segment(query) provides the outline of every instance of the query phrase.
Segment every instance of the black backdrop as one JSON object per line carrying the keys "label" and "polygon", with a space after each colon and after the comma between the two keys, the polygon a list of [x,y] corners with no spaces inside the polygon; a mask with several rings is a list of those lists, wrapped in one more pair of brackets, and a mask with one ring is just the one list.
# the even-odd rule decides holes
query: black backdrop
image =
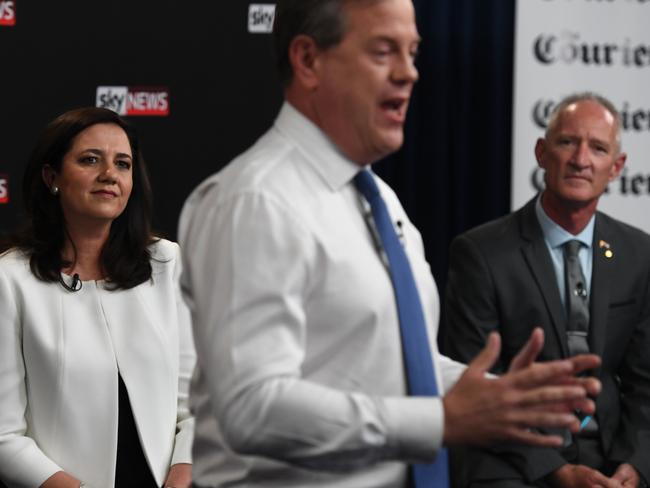
{"label": "black backdrop", "polygon": [[[169,88],[171,114],[167,117],[129,117],[139,130],[155,191],[155,227],[174,240],[181,204],[194,186],[252,143],[270,125],[280,104],[281,93],[275,72],[270,35],[248,33],[249,2],[234,0],[214,2],[174,2],[167,0],[92,2],[85,0],[45,2],[14,0],[15,26],[0,26],[0,174],[8,176],[10,203],[0,205],[0,231],[7,231],[20,220],[20,181],[23,167],[38,133],[48,121],[67,109],[95,104],[96,86],[152,86]],[[407,211],[421,231],[431,268],[441,288],[445,281],[448,245],[452,237],[461,231],[509,211],[514,0],[415,0],[419,29],[424,40],[418,61],[421,77],[408,115],[405,146],[401,151],[376,165],[376,170],[395,188]]]}

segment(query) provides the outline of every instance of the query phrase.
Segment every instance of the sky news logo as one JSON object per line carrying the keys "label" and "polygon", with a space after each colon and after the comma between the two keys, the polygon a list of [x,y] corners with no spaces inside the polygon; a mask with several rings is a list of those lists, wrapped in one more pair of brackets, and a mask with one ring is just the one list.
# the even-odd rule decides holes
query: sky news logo
{"label": "sky news logo", "polygon": [[0,174],[0,204],[5,204],[9,203],[9,189],[8,176],[4,174]]}
{"label": "sky news logo", "polygon": [[96,106],[106,108],[114,111],[120,115],[127,116],[169,116],[170,101],[169,92],[168,88],[154,87],[137,87],[115,86],[98,86],[96,94]]}
{"label": "sky news logo", "polygon": [[250,4],[248,14],[248,29],[249,33],[272,33],[275,15],[276,4]]}
{"label": "sky news logo", "polygon": [[16,23],[16,7],[15,0],[0,0],[0,26],[14,26]]}

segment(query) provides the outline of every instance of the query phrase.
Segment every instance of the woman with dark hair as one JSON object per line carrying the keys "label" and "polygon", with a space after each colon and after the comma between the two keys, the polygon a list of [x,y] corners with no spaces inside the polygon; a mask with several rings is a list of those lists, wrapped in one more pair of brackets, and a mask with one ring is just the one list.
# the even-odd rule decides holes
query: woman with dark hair
{"label": "woman with dark hair", "polygon": [[84,108],[67,112],[50,123],[37,143],[24,174],[23,191],[27,220],[23,228],[11,236],[0,249],[0,479],[10,487],[74,488],[185,487],[191,485],[191,448],[193,424],[187,405],[188,384],[194,362],[188,311],[181,298],[178,282],[181,266],[178,245],[153,236],[150,223],[151,190],[135,132],[114,112],[99,108]]}

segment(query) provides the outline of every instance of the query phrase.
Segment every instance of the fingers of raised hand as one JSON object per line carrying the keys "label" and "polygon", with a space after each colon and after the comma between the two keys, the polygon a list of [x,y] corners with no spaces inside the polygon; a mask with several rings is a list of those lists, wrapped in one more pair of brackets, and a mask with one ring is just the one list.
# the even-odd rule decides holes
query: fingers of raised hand
{"label": "fingers of raised hand", "polygon": [[600,363],[600,358],[595,355],[587,354],[585,355],[579,355],[568,359],[558,360],[541,363],[534,363],[529,366],[510,375],[515,384],[523,387],[528,386],[536,386],[542,384],[555,383],[559,383],[573,377],[575,375],[597,367]]}
{"label": "fingers of raised hand", "polygon": [[576,411],[579,411],[587,415],[592,415],[595,411],[595,402],[589,398],[581,398],[575,400],[553,403],[543,406],[544,409],[550,412],[572,413]]}
{"label": "fingers of raised hand", "polygon": [[[575,410],[574,406],[578,405],[584,407],[585,413],[592,413],[593,409],[593,402],[587,398],[585,389],[578,385],[561,385],[545,386],[529,389],[522,389],[514,388],[510,385],[504,382],[498,385],[500,391],[495,392],[499,400],[498,404],[500,409],[518,409],[522,410],[531,409],[531,410],[540,409],[550,413],[567,413]],[[495,384],[503,379],[493,380]]]}
{"label": "fingers of raised hand", "polygon": [[583,387],[587,392],[591,396],[597,396],[600,392],[602,387],[601,383],[597,378],[591,377],[583,377],[579,378],[575,378],[577,384]]}
{"label": "fingers of raised hand", "polygon": [[558,386],[568,386],[570,385],[583,387],[590,397],[596,397],[600,393],[602,386],[600,382],[597,378],[587,377],[583,377],[577,378],[573,376],[568,376],[560,378],[556,381],[552,381],[546,384],[549,386],[553,385]]}
{"label": "fingers of raised hand", "polygon": [[501,340],[499,334],[493,331],[488,337],[485,347],[483,349],[468,366],[468,371],[470,375],[475,374],[481,376],[483,375],[492,368],[499,356],[501,348]]}
{"label": "fingers of raised hand", "polygon": [[513,392],[510,400],[516,402],[516,404],[523,407],[530,406],[550,404],[555,404],[567,406],[577,402],[581,402],[587,398],[585,389],[578,385],[573,385],[557,386],[544,386],[528,390],[517,390]]}
{"label": "fingers of raised hand", "polygon": [[572,377],[573,373],[573,364],[568,360],[558,360],[542,363],[534,363],[524,369],[504,375],[502,379],[509,383],[514,387],[524,389],[531,389],[542,385],[571,383],[568,379]]}
{"label": "fingers of raised hand", "polygon": [[540,427],[541,428],[558,428],[575,429],[579,428],[579,421],[573,413],[561,412],[553,412],[543,407],[537,408],[514,409],[504,410],[501,416],[501,422],[505,425],[509,425],[523,429]]}
{"label": "fingers of raised hand", "polygon": [[542,349],[544,342],[544,336],[543,329],[536,327],[531,334],[530,338],[513,359],[508,370],[512,372],[518,371],[527,367],[533,363]]}
{"label": "fingers of raised hand", "polygon": [[601,363],[600,357],[593,354],[581,354],[572,357],[568,359],[573,365],[574,370],[574,374],[578,374],[587,371],[597,368]]}

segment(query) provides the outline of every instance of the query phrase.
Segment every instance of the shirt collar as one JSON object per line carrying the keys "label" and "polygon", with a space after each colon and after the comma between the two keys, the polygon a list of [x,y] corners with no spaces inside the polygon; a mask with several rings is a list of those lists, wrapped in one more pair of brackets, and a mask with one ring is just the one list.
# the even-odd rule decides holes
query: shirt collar
{"label": "shirt collar", "polygon": [[346,157],[327,135],[311,121],[289,103],[285,101],[275,121],[274,126],[282,135],[290,139],[306,159],[332,190],[336,191],[352,180],[355,175],[363,168]]}
{"label": "shirt collar", "polygon": [[561,246],[569,240],[578,240],[589,249],[592,246],[595,220],[595,214],[592,216],[587,225],[579,234],[574,235],[569,232],[553,221],[545,212],[541,204],[541,193],[536,200],[535,209],[536,215],[545,238],[551,248],[556,248]]}

